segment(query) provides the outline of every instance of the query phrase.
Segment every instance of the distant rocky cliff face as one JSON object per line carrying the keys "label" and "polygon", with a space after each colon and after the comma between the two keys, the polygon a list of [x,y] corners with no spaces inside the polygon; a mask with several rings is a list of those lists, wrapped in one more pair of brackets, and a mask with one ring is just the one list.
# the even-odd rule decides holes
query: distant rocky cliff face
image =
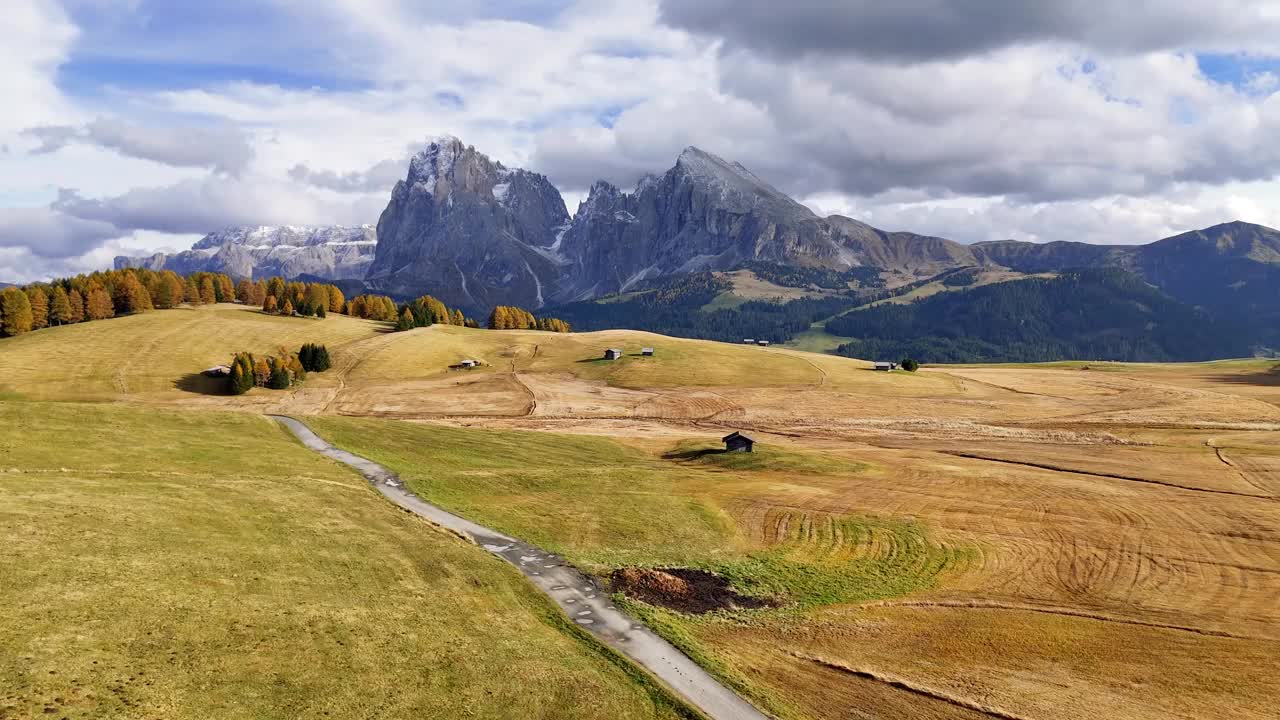
{"label": "distant rocky cliff face", "polygon": [[437,139],[412,159],[406,180],[398,182],[378,224],[379,245],[365,281],[375,290],[405,297],[430,292],[452,305],[481,309],[504,303],[538,308],[559,292],[562,269],[557,253],[558,237],[571,221],[560,194],[544,176],[519,169],[509,169],[451,137]]}
{"label": "distant rocky cliff face", "polygon": [[674,167],[659,177],[643,179],[633,193],[625,193],[605,182],[598,182],[580,207],[560,247],[570,277],[566,289],[578,299],[623,290],[640,281],[681,272],[734,269],[750,261],[843,269],[867,265],[925,275],[975,261],[965,247],[952,241],[903,233],[887,233],[840,215],[822,219],[741,166],[690,146],[681,154]]}
{"label": "distant rocky cliff face", "polygon": [[1002,266],[1029,273],[1090,267],[1117,267],[1133,272],[1184,302],[1219,308],[1232,305],[1247,313],[1280,316],[1280,232],[1248,223],[1230,223],[1145,245],[1102,246],[1068,242],[1041,244],[1007,241],[963,245],[946,239],[903,232],[887,232],[845,216],[820,217],[740,165],[690,146],[664,174],[645,177],[631,193],[600,180],[571,219],[558,190],[541,174],[506,167],[451,136],[435,140],[413,158],[404,181],[398,182],[376,228],[274,227],[238,228],[211,234],[180,254],[116,259],[116,267],[219,271],[242,277],[277,275],[364,281],[372,290],[404,298],[430,293],[455,306],[482,313],[499,304],[535,308],[627,290],[647,280],[698,270],[732,270],[754,261],[839,270],[866,266],[894,272],[901,278],[924,278],[963,266]]}
{"label": "distant rocky cliff face", "polygon": [[452,137],[435,141],[412,161],[407,179],[397,185],[378,225],[379,247],[367,279],[374,290],[407,296],[431,291],[449,303],[479,308],[505,303],[535,307],[622,291],[643,280],[690,271],[732,269],[752,260],[836,268],[870,265],[925,275],[975,261],[965,247],[950,241],[901,233],[886,233],[845,217],[821,218],[742,167],[691,146],[664,175],[647,177],[629,194],[604,181],[595,184],[571,221],[557,190],[542,175],[506,168]]}
{"label": "distant rocky cliff face", "polygon": [[116,257],[115,268],[143,267],[155,270],[172,270],[181,274],[202,271],[226,273],[235,277],[250,278],[277,276],[292,278],[302,275],[311,275],[335,280],[362,279],[372,263],[377,242],[374,229],[368,225],[356,227],[267,226],[230,228],[209,234],[194,244],[191,250],[168,255],[161,253],[143,257]]}

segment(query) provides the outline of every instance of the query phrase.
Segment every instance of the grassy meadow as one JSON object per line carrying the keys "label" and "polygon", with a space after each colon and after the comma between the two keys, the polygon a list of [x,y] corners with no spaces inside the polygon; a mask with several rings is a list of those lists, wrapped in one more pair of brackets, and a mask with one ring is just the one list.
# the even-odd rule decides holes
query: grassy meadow
{"label": "grassy meadow", "polygon": [[974,555],[970,549],[938,543],[923,525],[900,518],[799,512],[762,523],[763,508],[748,501],[765,487],[782,487],[816,477],[853,483],[872,469],[860,462],[760,445],[753,454],[724,454],[704,442],[682,442],[657,455],[606,438],[529,432],[458,428],[358,418],[318,417],[307,420],[318,433],[337,445],[390,467],[421,497],[471,519],[561,553],[579,566],[602,575],[621,567],[693,567],[717,572],[743,594],[777,599],[777,608],[725,611],[697,617],[630,602],[630,607],[690,654],[763,705],[784,716],[797,718],[782,695],[747,680],[732,646],[705,644],[700,638],[727,623],[782,628],[822,607],[900,597],[934,587],[949,570],[964,567]]}
{"label": "grassy meadow", "polygon": [[322,718],[522,717],[676,718],[681,712],[660,690],[577,632],[506,564],[390,506],[352,472],[303,448],[268,419],[244,414],[155,411],[118,406],[9,401],[0,406],[0,553],[0,717]]}

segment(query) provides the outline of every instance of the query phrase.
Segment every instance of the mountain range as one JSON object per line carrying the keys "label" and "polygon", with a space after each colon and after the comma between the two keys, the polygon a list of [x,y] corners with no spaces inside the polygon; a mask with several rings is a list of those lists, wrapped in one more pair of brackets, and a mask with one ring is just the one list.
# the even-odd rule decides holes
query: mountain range
{"label": "mountain range", "polygon": [[363,279],[374,258],[377,234],[371,225],[353,227],[269,226],[229,228],[208,234],[193,245],[192,249],[174,254],[159,253],[138,257],[118,256],[114,262],[116,269],[135,267],[156,270],[168,269],[183,274],[201,271],[220,272],[239,278],[278,276],[289,278],[310,275],[335,280]]}
{"label": "mountain range", "polygon": [[1179,302],[1217,312],[1236,312],[1280,325],[1280,231],[1236,221],[1146,244],[1105,246],[1074,242],[1032,243],[1011,240],[967,245],[942,238],[906,232],[888,232],[844,216],[820,217],[743,166],[694,147],[686,148],[667,172],[643,177],[629,193],[605,181],[597,181],[571,217],[556,187],[542,174],[502,165],[452,136],[435,139],[411,159],[405,179],[397,183],[376,227],[338,228],[268,227],[230,229],[208,235],[182,254],[116,259],[116,266],[218,271],[245,277],[276,275],[362,280],[368,289],[401,298],[431,293],[451,305],[481,314],[499,303],[538,309],[626,293],[681,274],[767,266],[880,278],[874,285],[902,286],[961,268],[999,268],[1025,274],[1113,267],[1131,273]]}

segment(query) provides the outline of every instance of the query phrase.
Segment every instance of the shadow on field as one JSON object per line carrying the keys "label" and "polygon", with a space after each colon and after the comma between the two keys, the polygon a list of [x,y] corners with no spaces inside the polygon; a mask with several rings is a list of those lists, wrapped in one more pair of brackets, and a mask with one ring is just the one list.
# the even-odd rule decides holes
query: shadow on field
{"label": "shadow on field", "polygon": [[1251,373],[1237,373],[1207,376],[1209,380],[1226,384],[1249,385],[1280,387],[1280,365],[1268,370]]}
{"label": "shadow on field", "polygon": [[695,448],[689,449],[685,449],[673,450],[662,455],[663,459],[672,460],[695,460],[714,455],[726,454],[728,450],[724,448]]}
{"label": "shadow on field", "polygon": [[196,394],[209,395],[227,395],[227,385],[228,381],[225,377],[217,378],[207,376],[201,373],[190,373],[175,381],[174,387],[179,390]]}

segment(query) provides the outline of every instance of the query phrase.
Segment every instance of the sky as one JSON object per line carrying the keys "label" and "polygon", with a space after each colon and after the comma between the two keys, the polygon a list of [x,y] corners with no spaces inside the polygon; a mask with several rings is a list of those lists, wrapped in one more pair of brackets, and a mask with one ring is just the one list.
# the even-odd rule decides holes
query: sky
{"label": "sky", "polygon": [[299,0],[7,0],[0,32],[0,149],[0,281],[31,281],[110,266],[113,256],[185,248],[208,231],[241,224],[374,224],[412,154],[434,136],[451,133],[505,164],[543,172],[561,189],[571,212],[597,178],[629,187],[644,173],[664,171],[689,144],[737,161],[821,214],[844,214],[889,230],[908,230],[970,242],[1001,239],[1136,244],[1234,219],[1280,227],[1280,3],[1267,0],[1146,0],[1141,3],[1099,3],[1080,0],[841,0]]}

